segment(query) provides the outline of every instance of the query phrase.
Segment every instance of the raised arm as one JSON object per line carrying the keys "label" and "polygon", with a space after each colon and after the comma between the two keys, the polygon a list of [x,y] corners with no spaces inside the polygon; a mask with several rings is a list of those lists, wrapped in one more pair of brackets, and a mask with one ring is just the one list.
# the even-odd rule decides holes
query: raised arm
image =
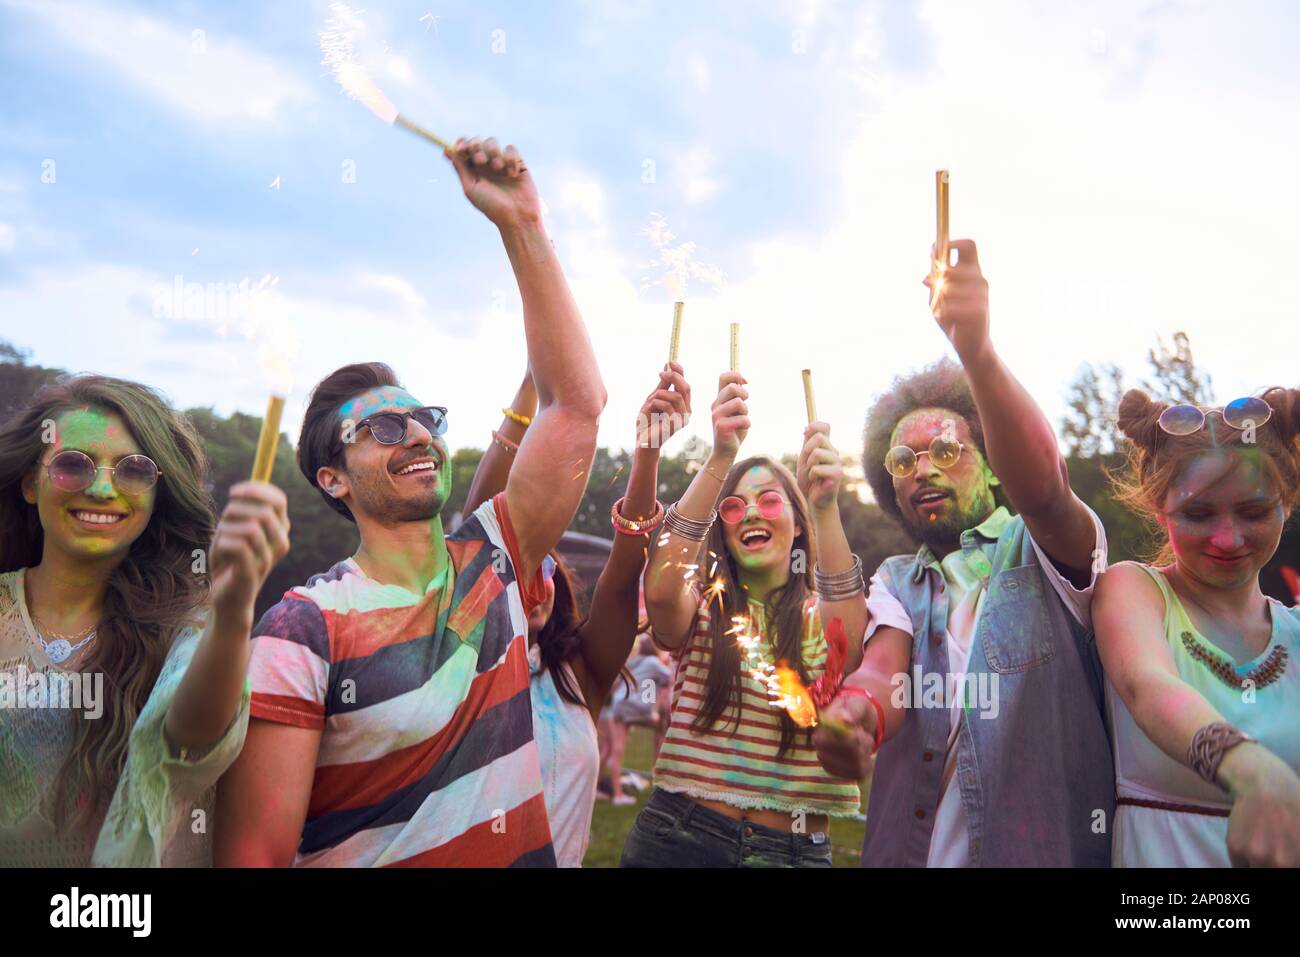
{"label": "raised arm", "polygon": [[[1200,693],[1181,678],[1165,636],[1163,596],[1147,574],[1134,564],[1122,563],[1108,569],[1097,585],[1092,612],[1099,652],[1107,676],[1141,730],[1169,757],[1190,767],[1189,751],[1194,735],[1202,727],[1225,719]],[[1297,866],[1300,862],[1300,778],[1281,760],[1261,744],[1245,742],[1226,750],[1216,780],[1233,800],[1227,840],[1230,859],[1238,866]]]}
{"label": "raised arm", "polygon": [[[613,549],[594,590],[590,616],[582,632],[582,653],[594,691],[602,698],[626,662],[636,635],[639,581],[646,564],[650,541],[658,536],[662,527],[638,535],[615,530]],[[636,449],[633,455],[626,495],[622,502],[621,518],[637,522],[651,519],[656,512],[658,463],[663,444],[690,421],[690,390],[680,365],[673,363],[659,374],[659,383],[638,412]],[[588,702],[598,711],[589,695]]]}
{"label": "raised arm", "polygon": [[[683,565],[698,564],[706,544],[669,531],[666,525],[659,530],[645,572],[645,598],[647,611],[656,641],[667,649],[680,648],[687,640],[698,602],[698,591],[683,574]],[[710,458],[697,474],[676,506],[676,511],[685,518],[703,521],[708,519],[716,505],[727,474],[749,429],[746,380],[739,372],[727,372],[720,377],[718,394],[712,405],[714,441]]]}
{"label": "raised arm", "polygon": [[210,559],[212,576],[211,617],[180,682],[165,718],[164,734],[174,751],[203,752],[219,741],[238,711],[248,669],[255,599],[271,568],[289,552],[287,498],[279,488],[261,481],[235,484],[215,532]]}
{"label": "raised arm", "polygon": [[467,197],[498,229],[514,272],[522,300],[530,370],[540,406],[517,455],[506,486],[506,502],[516,534],[521,567],[516,572],[525,580],[530,578],[571,521],[584,492],[595,447],[598,420],[607,398],[587,331],[566,282],[556,253],[542,225],[540,202],[534,181],[513,145],[502,151],[493,139],[460,141],[446,154],[455,167]]}
{"label": "raised arm", "polygon": [[[797,472],[799,485],[809,503],[815,528],[818,572],[833,577],[853,572],[857,564],[844,531],[838,504],[838,495],[843,477],[843,468],[839,454],[830,443],[828,423],[815,421],[806,427]],[[865,590],[858,586],[855,593],[841,597],[824,594],[819,587],[819,615],[824,628],[837,617],[843,623],[848,641],[848,655],[845,662],[844,675],[852,674],[861,663],[863,640],[868,620]],[[836,585],[837,593],[852,591],[852,586]],[[863,585],[860,569],[855,577],[857,586]]]}
{"label": "raised arm", "polygon": [[[950,245],[958,252],[958,264],[945,266],[940,273],[941,286],[934,298],[935,317],[954,347],[966,371],[981,420],[989,465],[1013,505],[1023,518],[1032,537],[1079,588],[1090,580],[1097,535],[1091,515],[1070,488],[1067,470],[1052,427],[1040,408],[997,355],[989,334],[988,284],[979,266],[975,242],[955,239]],[[934,273],[924,283],[934,291]]]}
{"label": "raised arm", "polygon": [[[523,440],[528,426],[514,417],[503,414],[503,420],[497,433],[505,444],[494,439],[487,447],[475,471],[462,512],[462,518],[468,518],[484,502],[506,489],[508,477],[513,466],[518,447]],[[526,373],[509,408],[518,416],[531,420],[537,415],[537,393],[530,373]]]}

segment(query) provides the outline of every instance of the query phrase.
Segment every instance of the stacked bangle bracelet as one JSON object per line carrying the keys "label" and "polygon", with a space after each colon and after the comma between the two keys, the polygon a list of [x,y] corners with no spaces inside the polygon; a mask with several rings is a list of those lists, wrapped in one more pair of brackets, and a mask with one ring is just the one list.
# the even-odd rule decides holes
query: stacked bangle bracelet
{"label": "stacked bangle bracelet", "polygon": [[649,518],[642,520],[631,520],[624,517],[621,513],[621,508],[627,496],[625,496],[615,502],[611,509],[611,520],[615,531],[622,534],[635,535],[647,534],[657,528],[663,522],[665,513],[663,504],[656,500],[656,508],[654,514]]}
{"label": "stacked bangle bracelet", "polygon": [[711,510],[709,517],[705,520],[692,519],[678,514],[676,502],[666,510],[663,521],[670,532],[688,540],[699,542],[704,542],[707,538],[710,530],[717,517],[717,509]]}
{"label": "stacked bangle bracelet", "polygon": [[826,601],[836,601],[848,599],[864,592],[865,588],[861,559],[854,554],[852,567],[844,572],[829,574],[824,573],[819,564],[815,564],[814,569],[815,586],[820,599]]}
{"label": "stacked bangle bracelet", "polygon": [[508,418],[526,428],[531,424],[531,417],[519,413],[511,407],[504,407],[501,412]]}
{"label": "stacked bangle bracelet", "polygon": [[518,445],[503,436],[498,431],[492,430],[493,443],[512,455],[518,453]]}

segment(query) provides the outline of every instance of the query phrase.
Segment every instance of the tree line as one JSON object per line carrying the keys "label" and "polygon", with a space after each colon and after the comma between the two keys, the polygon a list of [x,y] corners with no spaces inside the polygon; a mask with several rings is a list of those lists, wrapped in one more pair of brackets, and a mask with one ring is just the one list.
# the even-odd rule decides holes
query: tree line
{"label": "tree line", "polygon": [[[1151,556],[1155,542],[1151,529],[1112,496],[1109,475],[1124,467],[1127,443],[1115,428],[1115,410],[1126,387],[1122,371],[1112,364],[1084,365],[1067,388],[1067,410],[1058,430],[1075,492],[1099,514],[1107,530],[1111,562]],[[299,471],[290,438],[282,435],[271,479],[286,492],[292,526],[292,550],[270,575],[257,602],[258,614],[276,602],[285,591],[356,551],[359,540],[354,526],[329,508]],[[223,417],[210,408],[187,409],[210,460],[209,490],[217,503],[224,503],[230,487],[250,475],[261,419],[239,412]],[[850,477],[841,491],[839,504],[848,541],[869,574],[887,556],[915,551],[915,543],[865,494],[865,480]],[[1179,332],[1168,346],[1161,341],[1147,353],[1150,376],[1138,383],[1156,398],[1210,405],[1210,377],[1195,365],[1187,335]],[[609,509],[625,490],[631,452],[598,448],[583,498],[570,530],[612,540]],[[9,343],[0,342],[0,423],[21,409],[41,385],[64,372],[29,363],[29,354]],[[680,452],[660,457],[659,498],[666,503],[679,499],[709,452],[706,444],[694,439]],[[461,447],[451,455],[452,493],[442,515],[449,532],[460,511],[483,450]],[[1281,564],[1300,569],[1300,535],[1293,522],[1288,525],[1278,552],[1260,577],[1263,590],[1291,604],[1293,600],[1280,574]],[[857,454],[849,454],[845,463],[857,466]],[[793,471],[795,455],[782,457]]]}

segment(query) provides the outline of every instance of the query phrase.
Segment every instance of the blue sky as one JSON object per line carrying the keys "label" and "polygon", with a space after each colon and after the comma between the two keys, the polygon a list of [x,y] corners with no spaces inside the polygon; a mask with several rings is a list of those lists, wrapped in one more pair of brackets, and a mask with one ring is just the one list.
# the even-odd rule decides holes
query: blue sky
{"label": "blue sky", "polygon": [[[865,408],[894,376],[949,352],[920,287],[933,230],[933,170],[952,168],[953,235],[975,237],[992,290],[994,342],[1055,420],[1066,384],[1082,361],[1115,361],[1138,374],[1154,337],[1186,329],[1222,400],[1274,383],[1295,385],[1295,308],[1283,283],[1296,256],[1299,14],[1288,3],[736,2],[375,2],[360,5],[359,58],[402,111],[443,135],[492,134],[519,145],[543,190],[549,227],[590,327],[610,392],[601,443],[630,445],[634,415],[665,356],[673,295],[647,227],[660,216],[712,279],[688,281],[684,361],[696,391],[694,432],[706,433],[708,403],[727,358],[727,323],[742,322],[742,369],[751,379],[754,451],[795,451],[803,421],[799,368],[814,368],[820,410],[844,451],[856,451]],[[424,401],[450,406],[451,444],[483,446],[525,367],[518,299],[494,230],[469,207],[439,152],[345,99],[319,60],[328,3],[0,2],[0,333],[44,364],[134,377],[160,387],[178,403],[260,413],[271,381],[291,380],[286,426],[294,433],[309,385],[340,364],[367,358],[389,361]],[[246,314],[209,301],[195,310],[170,301],[176,278],[210,289],[277,276]]]}

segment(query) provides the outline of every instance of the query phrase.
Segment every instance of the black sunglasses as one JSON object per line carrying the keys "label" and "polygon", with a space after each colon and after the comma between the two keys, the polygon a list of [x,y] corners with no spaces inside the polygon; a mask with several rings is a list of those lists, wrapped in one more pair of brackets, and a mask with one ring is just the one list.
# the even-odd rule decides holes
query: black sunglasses
{"label": "black sunglasses", "polygon": [[414,419],[428,431],[432,437],[444,435],[447,428],[446,407],[429,406],[406,412],[382,412],[366,417],[356,424],[356,432],[367,426],[376,441],[383,445],[397,445],[406,439],[409,420]]}

